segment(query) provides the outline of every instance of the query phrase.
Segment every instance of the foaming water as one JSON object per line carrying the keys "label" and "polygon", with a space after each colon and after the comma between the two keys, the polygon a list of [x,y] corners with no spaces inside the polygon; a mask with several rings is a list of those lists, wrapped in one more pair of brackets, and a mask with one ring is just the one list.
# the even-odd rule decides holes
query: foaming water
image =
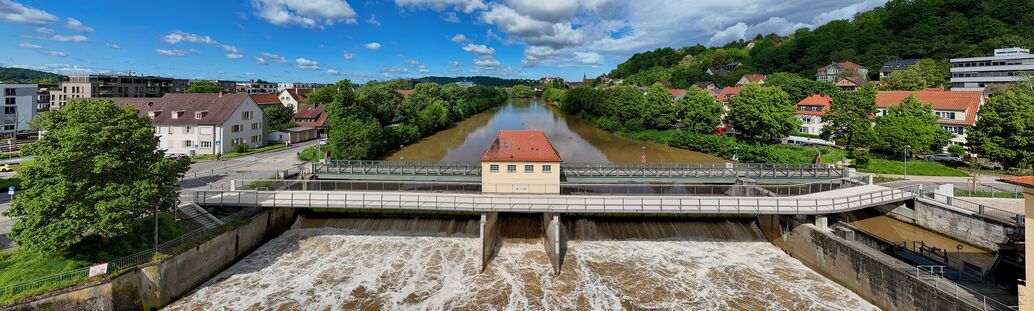
{"label": "foaming water", "polygon": [[554,275],[541,242],[522,236],[505,239],[485,273],[479,273],[480,240],[467,229],[477,221],[432,220],[433,224],[415,225],[401,219],[396,225],[420,229],[418,234],[399,235],[383,233],[404,230],[387,225],[391,220],[378,220],[378,224],[354,220],[304,221],[301,226],[334,226],[338,228],[303,228],[289,230],[171,306],[169,310],[241,310],[245,309],[304,310],[555,310],[620,309],[701,310],[866,310],[875,308],[850,291],[817,274],[766,241],[751,224],[740,222],[674,221],[637,222],[608,219],[580,219],[565,221],[570,239],[561,275]]}

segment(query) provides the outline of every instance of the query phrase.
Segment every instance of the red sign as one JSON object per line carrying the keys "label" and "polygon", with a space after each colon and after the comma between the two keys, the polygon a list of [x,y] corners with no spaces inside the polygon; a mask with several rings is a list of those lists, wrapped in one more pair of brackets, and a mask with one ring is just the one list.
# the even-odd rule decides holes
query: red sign
{"label": "red sign", "polygon": [[641,163],[646,163],[647,161],[647,157],[646,155],[642,155],[641,158]]}

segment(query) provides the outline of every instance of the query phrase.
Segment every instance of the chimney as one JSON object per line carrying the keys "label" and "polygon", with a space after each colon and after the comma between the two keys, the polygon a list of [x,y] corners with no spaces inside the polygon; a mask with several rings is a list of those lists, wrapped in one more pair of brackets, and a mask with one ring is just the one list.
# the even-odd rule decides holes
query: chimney
{"label": "chimney", "polygon": [[221,89],[218,96],[220,97],[223,97],[223,92]]}

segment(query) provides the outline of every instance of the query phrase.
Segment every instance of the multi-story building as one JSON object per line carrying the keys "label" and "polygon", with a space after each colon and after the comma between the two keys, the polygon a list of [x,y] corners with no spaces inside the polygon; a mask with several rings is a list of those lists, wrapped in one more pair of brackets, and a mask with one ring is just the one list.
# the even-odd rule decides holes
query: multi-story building
{"label": "multi-story building", "polygon": [[185,91],[187,84],[185,80],[153,76],[113,75],[72,75],[67,82],[62,82],[59,88],[50,90],[52,109],[59,109],[70,100],[84,98],[144,97],[160,97],[167,93],[176,93]]}
{"label": "multi-story building", "polygon": [[265,131],[267,126],[264,114],[258,105],[246,94],[167,94],[160,98],[114,98],[117,103],[134,105],[139,111],[140,115],[151,118],[154,126],[155,136],[159,137],[159,148],[164,149],[167,154],[185,155],[204,154],[220,154],[234,151],[237,145],[246,145],[253,148],[263,146],[265,142]]}
{"label": "multi-story building", "polygon": [[824,114],[831,109],[831,99],[828,95],[815,94],[803,99],[796,105],[797,109],[794,116],[801,121],[801,125],[800,132],[806,134],[817,135],[821,133],[825,123],[823,119]]}
{"label": "multi-story building", "polygon": [[819,81],[823,81],[832,83],[836,82],[838,78],[847,77],[867,77],[868,73],[868,69],[867,68],[852,62],[848,61],[846,62],[835,62],[817,69],[816,78]]}
{"label": "multi-story building", "polygon": [[881,80],[894,72],[906,69],[918,63],[919,59],[901,59],[897,60],[891,60],[886,62],[884,66],[880,69],[879,73],[879,77]]}
{"label": "multi-story building", "polygon": [[910,96],[914,96],[919,101],[931,105],[934,113],[939,117],[938,123],[946,130],[954,134],[950,144],[965,144],[968,128],[974,125],[977,119],[977,114],[980,107],[984,102],[983,92],[973,91],[948,91],[941,89],[929,89],[918,91],[881,91],[876,95],[877,116],[887,115],[888,107],[898,105]]}
{"label": "multi-story building", "polygon": [[1030,54],[1029,49],[1017,48],[995,49],[993,56],[950,59],[951,82],[953,91],[984,91],[985,87],[1007,85],[1027,80],[1030,76],[1034,76],[1034,55]]}
{"label": "multi-story building", "polygon": [[291,82],[290,82],[286,83],[277,83],[276,89],[276,93],[279,93],[285,90],[290,89],[314,89],[326,86],[326,84],[316,83]]}
{"label": "multi-story building", "polygon": [[767,77],[761,74],[746,74],[739,79],[735,86],[739,87],[744,86],[751,83],[764,84]]}
{"label": "multi-story building", "polygon": [[236,93],[257,94],[274,94],[278,93],[277,83],[266,82],[261,80],[254,80],[247,82],[240,82],[236,83]]}
{"label": "multi-story building", "polygon": [[211,80],[201,79],[199,80],[191,80],[187,81],[187,87],[197,82],[202,81],[207,81],[218,85],[222,88],[222,92],[227,93],[237,93],[237,81],[221,80]]}
{"label": "multi-story building", "polygon": [[0,114],[2,127],[0,127],[0,134],[7,136],[30,130],[29,123],[37,114],[38,84],[0,84],[0,89],[3,99],[3,114]]}
{"label": "multi-story building", "polygon": [[52,86],[39,85],[37,92],[37,112],[42,112],[51,110],[51,99],[52,95],[50,91]]}
{"label": "multi-story building", "polygon": [[283,105],[297,111],[307,96],[313,89],[286,89],[279,92],[277,96]]}

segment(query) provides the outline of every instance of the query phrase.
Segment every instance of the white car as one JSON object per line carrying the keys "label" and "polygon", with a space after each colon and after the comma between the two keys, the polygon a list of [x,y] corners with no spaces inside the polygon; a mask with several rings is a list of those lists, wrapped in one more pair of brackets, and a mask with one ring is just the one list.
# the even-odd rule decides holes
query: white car
{"label": "white car", "polygon": [[328,143],[328,139],[324,138],[322,139],[320,139],[319,142],[320,145],[326,145]]}

